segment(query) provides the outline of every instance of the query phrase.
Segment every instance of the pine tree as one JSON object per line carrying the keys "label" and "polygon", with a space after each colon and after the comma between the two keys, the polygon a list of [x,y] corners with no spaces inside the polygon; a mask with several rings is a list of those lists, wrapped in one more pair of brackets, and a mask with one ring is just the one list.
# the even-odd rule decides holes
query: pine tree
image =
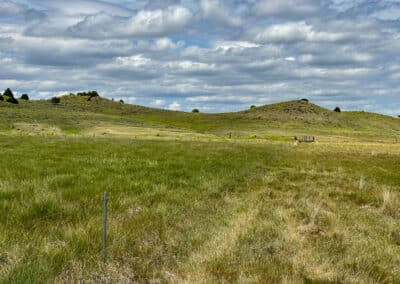
{"label": "pine tree", "polygon": [[4,92],[4,94],[2,95],[12,98],[14,98],[14,95],[11,89],[9,88],[7,88]]}

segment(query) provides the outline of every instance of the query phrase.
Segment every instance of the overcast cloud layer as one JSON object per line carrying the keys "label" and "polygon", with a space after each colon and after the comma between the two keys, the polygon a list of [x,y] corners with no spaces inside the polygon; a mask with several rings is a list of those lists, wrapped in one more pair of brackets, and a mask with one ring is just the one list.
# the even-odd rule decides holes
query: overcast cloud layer
{"label": "overcast cloud layer", "polygon": [[51,0],[0,0],[0,90],[10,86],[17,94],[28,92],[32,98],[47,98],[54,95],[86,90],[97,90],[104,96],[142,105],[188,111],[195,107],[204,112],[235,111],[257,105],[292,99],[308,98],[316,103],[329,108],[337,107],[370,111],[400,116],[400,0],[163,0],[110,0],[106,1],[84,0],[57,1]]}

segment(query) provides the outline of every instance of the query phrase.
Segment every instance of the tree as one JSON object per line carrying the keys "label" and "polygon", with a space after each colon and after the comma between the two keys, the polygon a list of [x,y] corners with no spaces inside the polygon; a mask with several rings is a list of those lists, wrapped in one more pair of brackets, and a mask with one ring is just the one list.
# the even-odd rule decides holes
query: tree
{"label": "tree", "polygon": [[124,102],[121,98],[119,102],[123,104],[124,104]]}
{"label": "tree", "polygon": [[20,98],[21,100],[25,100],[28,101],[29,99],[29,98],[28,94],[22,94]]}
{"label": "tree", "polygon": [[1,94],[0,97],[0,101],[4,101],[4,98]]}
{"label": "tree", "polygon": [[250,108],[251,109],[255,109],[257,107],[255,105],[251,105]]}
{"label": "tree", "polygon": [[306,98],[304,98],[302,99],[300,100],[307,103],[310,101]]}
{"label": "tree", "polygon": [[335,112],[340,113],[341,111],[340,107],[336,107],[334,110]]}
{"label": "tree", "polygon": [[200,112],[199,109],[196,108],[192,110],[192,113],[199,113]]}
{"label": "tree", "polygon": [[7,88],[4,93],[3,96],[8,96],[6,97],[14,98],[14,95],[11,89],[9,88]]}
{"label": "tree", "polygon": [[55,97],[51,98],[51,103],[55,104],[53,105],[60,104],[60,100],[61,101],[59,97]]}

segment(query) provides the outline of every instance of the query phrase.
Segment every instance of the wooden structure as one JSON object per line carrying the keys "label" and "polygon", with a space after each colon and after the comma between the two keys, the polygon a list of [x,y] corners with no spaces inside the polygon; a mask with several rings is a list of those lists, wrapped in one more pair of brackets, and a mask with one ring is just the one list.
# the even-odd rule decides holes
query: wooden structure
{"label": "wooden structure", "polygon": [[314,143],[315,141],[315,136],[295,136],[294,139],[295,142]]}

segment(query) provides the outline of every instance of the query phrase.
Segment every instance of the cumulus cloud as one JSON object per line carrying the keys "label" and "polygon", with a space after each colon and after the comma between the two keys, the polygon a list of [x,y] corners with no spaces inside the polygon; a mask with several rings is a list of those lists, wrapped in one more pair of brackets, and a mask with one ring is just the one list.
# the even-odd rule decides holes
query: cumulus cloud
{"label": "cumulus cloud", "polygon": [[177,102],[174,102],[172,103],[167,107],[171,110],[180,110],[181,108],[181,104]]}
{"label": "cumulus cloud", "polygon": [[229,6],[220,0],[200,0],[200,6],[203,17],[209,20],[226,24],[232,26],[240,26],[243,22],[241,18],[232,11]]}
{"label": "cumulus cloud", "polygon": [[288,22],[288,23],[273,25],[268,27],[256,35],[256,41],[261,43],[276,42],[284,42],[288,43],[296,41],[326,42],[332,42],[341,41],[346,39],[346,35],[340,32],[320,31],[316,31],[314,27],[304,22]]}
{"label": "cumulus cloud", "polygon": [[192,17],[192,13],[186,8],[179,6],[171,6],[165,9],[147,10],[139,11],[136,15],[127,18],[109,15],[108,13],[102,12],[98,14],[88,16],[82,21],[68,28],[70,35],[74,35],[82,37],[97,38],[109,38],[133,36],[145,37],[158,36],[163,36],[181,31],[188,23]]}

